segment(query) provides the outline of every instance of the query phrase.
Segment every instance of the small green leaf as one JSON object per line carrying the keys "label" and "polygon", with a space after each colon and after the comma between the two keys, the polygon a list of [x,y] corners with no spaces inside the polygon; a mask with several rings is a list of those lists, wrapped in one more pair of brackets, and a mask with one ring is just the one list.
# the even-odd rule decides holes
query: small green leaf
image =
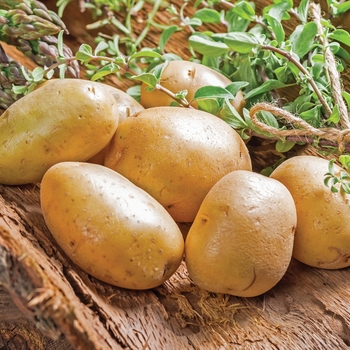
{"label": "small green leaf", "polygon": [[186,98],[188,94],[188,90],[186,89],[184,90],[179,91],[174,94],[175,98],[182,100],[186,99]]}
{"label": "small green leaf", "polygon": [[248,125],[236,110],[231,104],[229,100],[230,99],[225,99],[222,108],[220,112],[220,117],[232,127],[235,129],[243,129],[248,128]]}
{"label": "small green leaf", "polygon": [[206,8],[204,8],[199,10],[194,13],[193,18],[195,18],[199,19],[204,23],[220,23],[221,17],[219,12],[215,10]]}
{"label": "small green leaf", "polygon": [[203,86],[196,91],[194,97],[195,100],[199,99],[210,98],[227,98],[232,99],[235,97],[229,91],[224,88],[216,86]]}
{"label": "small green leaf", "polygon": [[249,85],[249,83],[245,81],[237,81],[233,82],[224,88],[227,90],[234,96],[236,96],[237,92],[241,90],[245,87]]}
{"label": "small green leaf", "polygon": [[90,45],[84,44],[82,44],[76,54],[76,58],[83,63],[88,63],[93,57],[92,49]]}
{"label": "small green leaf", "polygon": [[140,81],[144,83],[150,87],[154,89],[156,86],[158,82],[158,80],[155,76],[154,74],[148,73],[143,73],[143,74],[136,76],[132,76],[131,79]]}
{"label": "small green leaf", "polygon": [[317,30],[318,30],[316,22],[309,22],[305,24],[297,26],[293,33],[291,34],[289,39],[292,45],[292,51],[300,58],[307,54],[311,49],[311,48],[314,43],[315,37],[317,34]]}
{"label": "small green leaf", "polygon": [[95,81],[100,79],[107,75],[112,74],[119,71],[120,69],[118,66],[112,63],[109,64],[104,66],[95,73],[91,78],[92,81]]}
{"label": "small green leaf", "polygon": [[346,169],[348,172],[350,169],[350,155],[340,155],[339,158],[340,163],[341,163],[345,170]]}
{"label": "small green leaf", "polygon": [[251,6],[249,2],[245,1],[241,1],[236,3],[233,9],[233,13],[237,14],[237,15],[243,19],[251,21],[253,21],[255,15],[255,11],[253,7]]}
{"label": "small green leaf", "polygon": [[20,95],[25,93],[27,89],[27,87],[26,86],[12,85],[12,90],[15,94]]}
{"label": "small green leaf", "polygon": [[252,33],[230,32],[224,38],[224,43],[228,45],[231,49],[237,52],[242,54],[246,54],[251,52],[253,48],[261,46],[256,36]]}
{"label": "small green leaf", "polygon": [[61,30],[58,35],[57,38],[57,49],[60,57],[64,57],[63,42],[63,36],[64,32],[65,31]]}
{"label": "small green leaf", "polygon": [[146,57],[158,58],[161,59],[162,57],[163,56],[159,53],[155,51],[148,49],[143,49],[143,50],[133,53],[129,58],[129,62],[137,58]]}
{"label": "small green leaf", "polygon": [[340,3],[337,7],[338,15],[339,15],[348,11],[349,9],[350,11],[350,1],[346,1],[342,3]]}
{"label": "small green leaf", "polygon": [[100,41],[94,51],[94,55],[97,56],[98,54],[99,53],[107,49],[110,46],[104,41]]}
{"label": "small green leaf", "polygon": [[205,99],[203,100],[199,100],[198,103],[198,107],[199,109],[207,112],[214,115],[217,115],[219,111],[219,103],[214,99]]}
{"label": "small green leaf", "polygon": [[276,39],[279,45],[285,38],[285,34],[284,29],[280,21],[279,21],[275,18],[269,15],[265,15],[266,19],[267,19],[269,24],[271,27]]}
{"label": "small green leaf", "polygon": [[171,26],[167,28],[161,33],[159,40],[159,48],[161,52],[163,52],[166,45],[172,35],[173,34],[180,29],[178,26]]}
{"label": "small green leaf", "polygon": [[45,71],[44,70],[42,67],[36,67],[32,72],[32,80],[35,82],[39,82],[43,79]]}
{"label": "small green leaf", "polygon": [[309,9],[309,0],[303,0],[301,1],[300,1],[299,5],[296,10],[302,23],[306,23],[308,19]]}
{"label": "small green leaf", "polygon": [[335,105],[330,116],[327,120],[327,122],[337,124],[339,122],[340,118],[340,114],[338,105]]}
{"label": "small green leaf", "polygon": [[292,141],[278,140],[276,143],[276,150],[281,153],[287,152],[294,147],[296,143]]}
{"label": "small green leaf", "polygon": [[247,93],[245,94],[245,98],[248,99],[261,94],[277,89],[287,87],[293,85],[291,84],[285,84],[279,80],[271,79],[262,84],[256,88],[251,90]]}
{"label": "small green leaf", "polygon": [[350,36],[349,32],[343,29],[335,29],[330,35],[329,33],[329,38],[340,42],[348,46],[350,46]]}
{"label": "small green leaf", "polygon": [[205,36],[196,34],[191,36],[190,36],[188,40],[191,47],[199,53],[203,55],[205,55],[209,57],[218,57],[224,54],[228,51],[228,46],[225,44],[221,42],[217,42]]}
{"label": "small green leaf", "polygon": [[342,91],[342,95],[345,100],[346,103],[348,108],[348,111],[350,111],[350,93],[346,92],[347,91]]}

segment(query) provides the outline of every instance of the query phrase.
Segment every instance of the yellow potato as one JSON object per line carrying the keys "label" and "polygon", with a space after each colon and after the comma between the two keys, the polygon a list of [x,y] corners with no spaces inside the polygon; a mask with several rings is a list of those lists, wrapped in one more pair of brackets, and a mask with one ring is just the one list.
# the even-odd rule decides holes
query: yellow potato
{"label": "yellow potato", "polygon": [[182,261],[184,246],[183,236],[177,225],[163,207],[149,195],[119,174],[101,165],[78,162],[62,162],[51,167],[45,174],[42,181],[40,194],[43,216],[48,227],[56,241],[71,259],[75,263],[82,269],[93,276],[103,281],[120,287],[132,289],[149,289],[160,285],[174,273]]}
{"label": "yellow potato", "polygon": [[[328,171],[329,160],[314,156],[296,156],[287,160],[278,166],[270,176],[284,184],[290,191],[294,199],[297,211],[298,221],[295,237],[295,242],[293,254],[294,258],[310,266],[327,269],[336,269],[350,266],[350,229],[348,220],[350,212],[349,202],[350,196],[332,192],[324,183],[325,175]],[[335,173],[338,174],[341,170],[340,166],[335,165]]]}
{"label": "yellow potato", "polygon": [[[119,123],[124,120],[128,117],[144,109],[144,107],[131,96],[125,92],[113,86],[108,85],[104,84],[105,89],[110,93],[111,93],[115,100],[117,104],[119,115]],[[98,153],[88,160],[88,162],[103,165],[107,146],[100,151]]]}
{"label": "yellow potato", "polygon": [[0,118],[0,183],[12,185],[39,182],[47,169],[54,164],[61,161],[86,161],[106,146],[114,134],[118,124],[119,117],[117,104],[113,96],[106,91],[103,84],[79,79],[56,79],[47,82],[38,89],[23,97],[8,108]]}
{"label": "yellow potato", "polygon": [[[162,86],[174,93],[185,90],[189,91],[186,98],[195,109],[197,106],[197,102],[193,100],[196,91],[201,87],[207,86],[209,85],[222,87],[224,88],[233,82],[224,75],[217,71],[202,64],[183,60],[177,60],[168,62],[162,73],[160,82]],[[147,85],[143,83],[141,86],[141,104],[146,108],[161,106],[168,106],[175,101],[174,99],[163,92],[158,90],[154,90],[151,92],[147,92]]]}
{"label": "yellow potato", "polygon": [[153,107],[138,113],[119,124],[117,131],[113,137],[107,150],[104,165],[118,172],[149,193],[164,206],[177,222],[189,222],[193,220],[203,199],[211,187],[224,175],[236,169],[242,169],[251,170],[251,161],[247,148],[237,132],[221,119],[203,111],[178,107]]}
{"label": "yellow potato", "polygon": [[237,170],[226,175],[215,184],[204,199],[196,217],[187,235],[185,243],[185,260],[190,277],[196,285],[210,292],[225,293],[243,297],[253,297],[264,293],[276,285],[284,275],[291,261],[295,228],[297,219],[295,206],[291,195],[284,185],[275,180],[257,173],[241,170]]}

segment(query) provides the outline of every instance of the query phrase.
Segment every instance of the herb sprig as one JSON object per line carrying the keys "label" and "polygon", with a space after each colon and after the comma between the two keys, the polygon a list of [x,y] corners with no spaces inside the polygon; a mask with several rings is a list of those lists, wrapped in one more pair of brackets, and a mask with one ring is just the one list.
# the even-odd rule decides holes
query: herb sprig
{"label": "herb sprig", "polygon": [[[96,45],[94,49],[89,45],[83,44],[73,58],[85,66],[89,79],[102,80],[108,75],[115,75],[120,79],[129,79],[137,83],[130,91],[137,98],[141,81],[148,86],[148,90],[158,89],[172,96],[177,103],[187,107],[190,101],[186,101],[186,91],[170,92],[163,88],[160,81],[161,69],[153,69],[161,63],[176,59],[186,59],[199,62],[217,70],[229,77],[234,82],[225,88],[206,87],[197,91],[195,97],[198,101],[199,108],[218,114],[240,133],[243,138],[255,136],[276,140],[276,148],[282,152],[288,151],[297,143],[309,143],[331,152],[339,152],[337,141],[324,139],[318,134],[301,135],[294,132],[298,126],[268,110],[260,109],[256,116],[258,124],[249,112],[252,107],[263,102],[278,107],[280,112],[295,115],[309,125],[311,130],[325,130],[329,128],[342,132],[350,126],[348,115],[350,96],[341,85],[341,76],[350,61],[350,55],[346,48],[350,46],[350,33],[333,25],[332,18],[342,15],[350,9],[349,2],[327,0],[329,18],[322,18],[318,5],[306,0],[302,0],[296,8],[291,0],[284,1],[276,0],[258,12],[254,2],[240,0],[233,2],[218,0],[203,1],[197,0],[192,7],[195,11],[189,12],[189,2],[185,0],[180,8],[162,2],[156,1],[139,35],[135,35],[132,19],[148,3],[142,0],[126,1],[94,0],[84,4],[86,10],[92,11],[96,21],[89,27],[102,29],[107,24],[115,27],[115,34],[101,34],[96,38]],[[172,52],[167,45],[172,36],[186,29],[188,33],[188,57],[182,57]],[[143,40],[152,27],[161,30],[157,47],[143,47]],[[247,103],[242,116],[233,109],[230,103],[240,89]],[[29,79],[34,84],[42,80],[50,78],[52,67],[35,69]],[[169,23],[157,23],[155,19],[158,11],[166,11],[170,16]],[[59,67],[62,77],[69,61],[62,56],[55,68]],[[59,0],[57,4],[60,16],[71,0]],[[291,87],[296,91],[294,100],[286,100]],[[28,87],[16,87],[17,91],[22,93]],[[347,143],[340,151],[349,151]]]}

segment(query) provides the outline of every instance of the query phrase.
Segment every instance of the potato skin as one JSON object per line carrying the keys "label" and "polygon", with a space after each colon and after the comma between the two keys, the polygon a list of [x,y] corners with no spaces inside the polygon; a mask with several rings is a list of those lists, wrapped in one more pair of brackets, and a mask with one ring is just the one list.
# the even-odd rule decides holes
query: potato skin
{"label": "potato skin", "polygon": [[105,90],[103,84],[79,79],[55,79],[46,82],[43,86],[20,99],[6,110],[0,118],[0,183],[11,185],[39,182],[47,169],[54,164],[61,161],[85,161],[101,150],[109,142],[117,127],[119,116],[116,102],[112,95]]}
{"label": "potato skin", "polygon": [[[144,109],[144,107],[131,96],[116,87],[104,84],[105,89],[113,96],[117,104],[119,115],[119,123],[126,119],[128,117]],[[88,162],[103,165],[107,146],[100,151],[88,160]]]}
{"label": "potato skin", "polygon": [[247,148],[237,132],[221,119],[203,111],[178,107],[155,107],[146,109],[121,123],[111,141],[107,150],[104,165],[118,172],[149,193],[167,209],[176,222],[189,222],[193,221],[201,203],[210,188],[224,175],[234,170],[239,169],[251,170],[251,161]]}
{"label": "potato skin", "polygon": [[77,162],[61,162],[51,167],[45,174],[42,181],[40,194],[42,211],[46,224],[57,242],[74,263],[91,275],[103,281],[120,287],[132,289],[149,289],[160,285],[175,272],[183,258],[184,243],[182,234],[177,225],[164,208],[149,195],[119,174],[101,165]]}
{"label": "potato skin", "polygon": [[[302,156],[296,156],[286,160],[273,171],[270,177],[276,179],[285,185],[291,193],[294,199],[297,211],[298,221],[295,237],[295,241],[293,253],[294,258],[310,266],[326,269],[336,269],[350,266],[350,237],[349,216],[350,210],[348,202],[350,199],[350,195],[343,196],[338,193],[333,193],[324,183],[325,175],[328,171],[328,167],[329,161],[320,157],[304,155]],[[335,173],[339,173],[341,168],[335,164]]]}
{"label": "potato skin", "polygon": [[[199,63],[182,60],[178,60],[174,61],[169,61],[167,66],[164,69],[161,76],[161,85],[174,93],[185,90],[189,91],[186,98],[193,107],[197,108],[197,101],[192,101],[196,91],[201,87],[210,85],[213,86],[225,87],[233,82],[229,78],[213,69]],[[174,101],[171,97],[158,90],[154,90],[148,93],[146,84],[141,84],[141,103],[145,108],[149,108],[159,106],[170,106]]]}
{"label": "potato skin", "polygon": [[225,293],[243,297],[253,297],[264,293],[276,285],[284,275],[289,265],[292,255],[295,228],[297,219],[295,206],[291,195],[284,185],[277,181],[256,173],[243,170],[237,170],[226,175],[215,184],[204,199],[196,217],[187,235],[185,243],[185,261],[191,279],[200,287],[208,291],[219,293]]}

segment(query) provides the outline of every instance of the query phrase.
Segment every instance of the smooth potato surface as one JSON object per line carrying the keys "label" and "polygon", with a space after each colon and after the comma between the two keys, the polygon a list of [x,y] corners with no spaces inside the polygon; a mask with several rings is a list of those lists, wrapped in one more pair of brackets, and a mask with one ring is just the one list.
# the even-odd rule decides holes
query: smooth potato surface
{"label": "smooth potato surface", "polygon": [[4,112],[0,119],[0,183],[13,185],[35,182],[39,182],[47,169],[54,164],[61,161],[86,161],[103,148],[109,142],[117,127],[119,117],[117,104],[113,96],[106,91],[103,84],[79,79],[56,79],[46,82],[43,86],[20,99]]}
{"label": "smooth potato surface", "polygon": [[[324,183],[325,175],[328,171],[329,160],[314,156],[296,156],[287,160],[278,166],[270,176],[284,184],[290,191],[294,199],[297,211],[298,221],[295,237],[295,242],[293,254],[294,258],[310,266],[327,269],[333,269],[342,268],[350,266],[350,227],[348,221],[350,210],[349,204],[350,196],[338,193],[333,193]],[[335,173],[339,175],[341,168],[335,164]]]}
{"label": "smooth potato surface", "polygon": [[[124,120],[128,117],[144,109],[144,107],[131,96],[125,92],[113,86],[108,85],[104,84],[105,89],[113,96],[117,104],[118,111],[119,115],[119,123]],[[107,146],[100,151],[88,160],[88,162],[103,165]]]}
{"label": "smooth potato surface", "polygon": [[164,208],[149,195],[119,174],[103,166],[94,164],[75,162],[62,162],[53,166],[45,173],[41,185],[41,203],[43,215],[46,223],[53,236],[72,261],[88,273],[101,280],[120,287],[132,289],[147,289],[155,287],[161,284],[175,272],[182,260],[184,247],[183,237],[177,225]]}
{"label": "smooth potato surface", "polygon": [[164,206],[177,222],[192,222],[203,199],[211,187],[224,175],[234,170],[239,169],[251,170],[251,160],[247,149],[243,141],[235,130],[222,120],[206,112],[178,107],[156,107],[146,109],[121,123],[111,141],[107,150],[104,165],[118,172],[149,193]]}
{"label": "smooth potato surface", "polygon": [[286,188],[278,181],[250,171],[238,170],[226,175],[215,184],[204,199],[196,217],[187,235],[185,243],[185,259],[190,278],[200,287],[211,292],[232,294],[236,296],[249,297],[260,295],[267,291],[277,284],[285,274],[291,260],[296,222],[296,211],[292,196]]}
{"label": "smooth potato surface", "polygon": [[[197,102],[193,100],[195,93],[200,87],[209,86],[214,86],[225,87],[231,83],[231,80],[224,75],[202,64],[183,60],[177,60],[168,62],[162,73],[160,82],[162,86],[174,93],[185,90],[189,91],[186,98],[195,109],[197,106]],[[160,90],[147,91],[146,83],[141,85],[141,104],[146,108],[161,106],[171,106],[169,105],[175,101],[169,96]]]}

